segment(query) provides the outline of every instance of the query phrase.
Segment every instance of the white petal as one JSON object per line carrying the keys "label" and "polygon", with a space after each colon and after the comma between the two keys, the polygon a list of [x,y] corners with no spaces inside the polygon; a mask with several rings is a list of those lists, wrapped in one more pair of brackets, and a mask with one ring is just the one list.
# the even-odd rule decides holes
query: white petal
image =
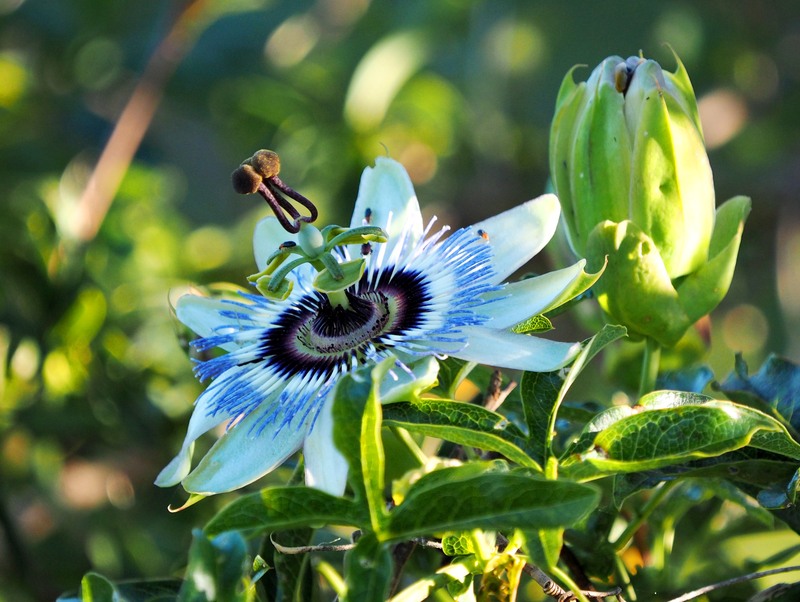
{"label": "white petal", "polygon": [[307,485],[339,497],[343,494],[346,484],[348,469],[348,465],[346,460],[336,447],[333,440],[334,424],[332,408],[334,396],[329,394],[311,431],[306,438],[303,448],[305,467],[305,481]]}
{"label": "white petal", "polygon": [[551,308],[553,303],[558,300],[565,291],[569,289],[573,282],[582,275],[586,260],[581,260],[572,266],[527,279],[505,285],[502,289],[482,295],[482,299],[490,302],[480,308],[479,313],[490,316],[492,320],[485,325],[491,328],[504,329],[509,328],[532,316],[538,315]]}
{"label": "white petal", "polygon": [[210,495],[234,490],[249,484],[277,467],[299,449],[308,430],[311,416],[301,423],[293,423],[278,430],[282,417],[278,417],[260,432],[257,423],[262,416],[258,411],[254,411],[234,426],[213,446],[195,469],[183,481],[184,488],[191,493]]}
{"label": "white petal", "polygon": [[[406,171],[400,163],[387,157],[378,157],[374,167],[367,167],[362,174],[359,190],[350,227],[359,227],[367,224],[381,227],[387,233],[389,240],[384,244],[386,256],[390,255],[394,247],[402,238],[403,231],[408,230],[408,244],[415,243],[423,234],[423,221],[416,195],[410,179]],[[350,255],[357,258],[361,249],[354,245],[350,249]]]}
{"label": "white petal", "polygon": [[[220,311],[247,311],[243,308],[231,305],[218,298],[203,297],[196,295],[187,294],[179,298],[176,307],[176,313],[179,320],[201,337],[207,337],[226,334],[239,330],[236,326],[231,323],[231,319],[221,315]],[[219,346],[228,351],[236,350],[239,346],[235,343],[231,342]]]}
{"label": "white petal", "polygon": [[262,219],[255,225],[253,241],[255,260],[259,271],[266,267],[266,261],[269,256],[276,251],[281,244],[288,241],[297,242],[297,235],[289,232],[283,228],[275,217],[270,216]]}
{"label": "white petal", "polygon": [[493,266],[496,272],[494,282],[499,284],[511,274],[526,263],[547,244],[555,232],[560,217],[560,205],[555,195],[546,194],[488,219],[473,225],[472,229],[477,232],[482,231],[487,237],[494,251]]}
{"label": "white petal", "polygon": [[504,368],[541,372],[548,372],[561,368],[570,362],[580,349],[580,343],[562,343],[533,336],[517,334],[506,331],[497,331],[482,327],[472,327],[462,328],[469,340],[467,347],[453,355],[458,358]]}
{"label": "white petal", "polygon": [[190,472],[192,455],[195,441],[202,435],[230,418],[223,411],[214,416],[208,416],[209,401],[213,396],[204,393],[199,399],[191,417],[186,436],[179,453],[160,473],[155,481],[156,486],[167,487],[177,485]]}

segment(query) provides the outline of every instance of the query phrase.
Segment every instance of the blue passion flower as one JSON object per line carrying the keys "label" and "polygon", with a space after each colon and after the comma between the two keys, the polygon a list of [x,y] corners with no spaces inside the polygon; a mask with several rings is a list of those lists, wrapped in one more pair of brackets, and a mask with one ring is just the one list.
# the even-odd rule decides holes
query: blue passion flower
{"label": "blue passion flower", "polygon": [[[378,226],[387,235],[384,243],[351,244],[336,250],[342,263],[363,257],[366,266],[360,278],[336,296],[325,294],[313,286],[317,270],[307,262],[292,271],[293,284],[283,301],[246,293],[234,300],[185,295],[177,303],[177,317],[200,336],[193,344],[201,352],[217,347],[228,353],[197,363],[196,376],[212,382],[197,400],[181,451],[161,473],[155,483],[164,487],[181,483],[191,494],[208,495],[237,489],[272,471],[298,450],[303,449],[307,484],[334,494],[343,493],[348,466],[333,443],[333,395],[340,376],[393,356],[397,367],[381,386],[382,402],[411,398],[435,383],[439,357],[448,356],[510,369],[550,372],[568,364],[580,348],[578,343],[564,343],[513,332],[514,325],[559,305],[575,294],[576,281],[584,281],[583,260],[565,269],[510,284],[502,282],[540,251],[553,235],[561,212],[556,196],[545,195],[447,236],[448,227],[434,231],[434,219],[425,228],[415,193],[404,167],[389,158],[380,158],[362,176],[351,227]],[[276,248],[304,244],[305,223],[298,234],[290,234],[271,216],[256,225],[254,240],[256,262],[263,271]],[[191,462],[194,443],[201,435],[222,424],[228,425],[223,434],[192,471]]]}

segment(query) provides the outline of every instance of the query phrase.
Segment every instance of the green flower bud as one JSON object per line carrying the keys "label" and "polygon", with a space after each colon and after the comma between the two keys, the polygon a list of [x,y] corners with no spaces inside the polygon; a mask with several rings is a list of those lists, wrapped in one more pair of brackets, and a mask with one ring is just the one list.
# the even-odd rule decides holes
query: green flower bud
{"label": "green flower bud", "polygon": [[[678,58],[676,73],[664,72],[656,61],[614,56],[605,59],[583,83],[575,84],[572,69],[564,79],[557,100],[550,141],[550,166],[555,190],[561,202],[569,242],[576,255],[587,257],[592,268],[600,265],[608,255],[608,268],[598,284],[599,302],[612,317],[634,333],[652,337],[664,345],[673,345],[694,321],[715,307],[727,292],[735,263],[743,224],[749,210],[749,200],[739,196],[728,210],[722,226],[715,203],[712,173],[704,145],[695,96],[685,69]],[[704,283],[714,285],[711,294],[699,294],[695,281],[702,272]]]}

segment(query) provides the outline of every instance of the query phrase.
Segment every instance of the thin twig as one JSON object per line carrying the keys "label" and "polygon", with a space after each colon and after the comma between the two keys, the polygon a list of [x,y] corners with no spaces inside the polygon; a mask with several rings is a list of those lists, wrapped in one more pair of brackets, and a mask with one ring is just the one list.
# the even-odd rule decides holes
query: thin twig
{"label": "thin twig", "polygon": [[501,389],[502,383],[502,374],[500,370],[495,369],[492,374],[484,400],[483,406],[490,411],[496,411],[502,404],[508,396],[516,387],[517,383],[512,380],[506,388]]}
{"label": "thin twig", "polygon": [[[355,548],[356,543],[338,544],[321,544],[302,546],[284,546],[275,541],[271,535],[270,540],[277,551],[283,554],[292,555],[316,552],[344,552],[349,551]],[[410,542],[423,547],[441,550],[443,546],[439,541],[422,538],[411,538]]]}
{"label": "thin twig", "polygon": [[[542,589],[545,594],[561,602],[574,602],[578,598],[571,592],[566,590],[559,585],[543,571],[534,565],[528,563],[523,566],[523,572],[534,580]],[[600,599],[611,597],[616,597],[620,602],[624,602],[621,596],[622,590],[618,587],[613,590],[607,592],[589,591],[581,590],[581,594],[587,598]],[[503,547],[508,545],[508,539],[503,535],[498,532],[497,537],[498,546]]]}
{"label": "thin twig", "polygon": [[714,584],[703,587],[668,601],[669,602],[685,602],[689,601],[714,590],[723,588],[732,585],[776,574],[789,572],[800,571],[800,566],[791,566],[757,572],[733,578]]}
{"label": "thin twig", "polygon": [[352,550],[356,545],[356,543],[338,544],[321,544],[302,546],[284,546],[275,541],[272,535],[270,535],[270,540],[278,553],[289,555],[294,555],[315,552],[339,552]]}

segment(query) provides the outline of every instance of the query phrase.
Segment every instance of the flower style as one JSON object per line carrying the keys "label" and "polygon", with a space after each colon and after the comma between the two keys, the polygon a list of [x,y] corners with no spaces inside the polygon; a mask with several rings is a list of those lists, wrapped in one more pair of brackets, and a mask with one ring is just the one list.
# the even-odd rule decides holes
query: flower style
{"label": "flower style", "polygon": [[[339,377],[362,366],[395,356],[396,368],[380,389],[383,403],[412,397],[435,383],[438,367],[435,358],[446,355],[510,369],[552,371],[568,364],[580,346],[513,332],[514,325],[559,305],[588,287],[596,278],[583,272],[584,260],[565,269],[510,284],[501,283],[543,248],[555,231],[561,211],[555,195],[545,195],[446,237],[447,227],[432,234],[433,219],[425,228],[410,178],[398,162],[381,157],[362,176],[351,227],[378,226],[388,235],[385,243],[352,244],[338,250],[340,260],[363,256],[366,266],[362,276],[341,295],[325,295],[313,286],[316,270],[307,262],[293,270],[294,284],[283,301],[247,294],[238,299],[221,300],[186,294],[178,300],[177,317],[201,337],[193,343],[201,352],[218,346],[228,353],[197,364],[196,375],[213,381],[197,401],[181,451],[161,473],[155,483],[167,487],[181,482],[186,490],[203,496],[237,489],[272,471],[302,446],[307,484],[339,496],[346,485],[347,464],[333,443],[333,394]],[[271,216],[258,223],[254,236],[256,262],[262,271],[277,247],[303,243],[303,232],[289,235]],[[195,439],[224,422],[229,427],[192,472],[190,463]]]}

